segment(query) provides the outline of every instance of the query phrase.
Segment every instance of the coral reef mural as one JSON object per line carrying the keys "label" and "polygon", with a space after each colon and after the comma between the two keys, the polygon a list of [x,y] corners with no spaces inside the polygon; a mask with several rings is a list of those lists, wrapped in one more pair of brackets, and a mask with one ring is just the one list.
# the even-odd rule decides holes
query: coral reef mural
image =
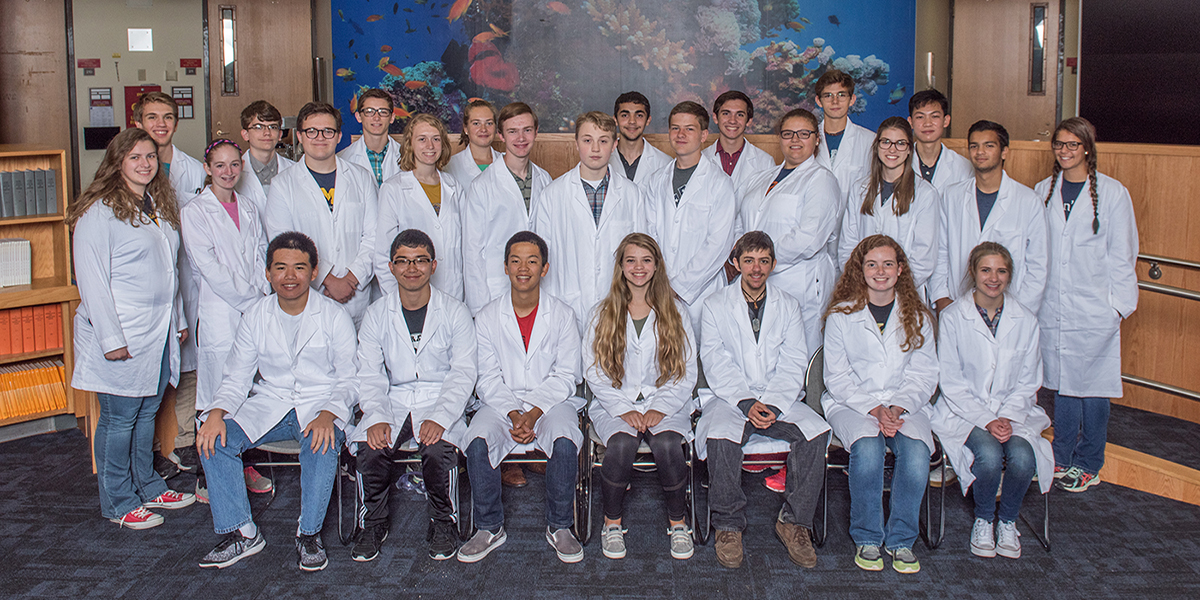
{"label": "coral reef mural", "polygon": [[[915,0],[401,0],[332,0],[334,96],[339,108],[353,110],[360,92],[372,86],[388,90],[397,104],[393,132],[401,132],[409,116],[426,111],[443,119],[451,131],[461,131],[461,108],[472,98],[485,98],[499,106],[520,99],[538,111],[542,131],[572,131],[573,119],[584,110],[611,111],[613,99],[623,91],[637,90],[647,95],[653,106],[652,132],[665,132],[667,111],[677,102],[693,99],[710,108],[713,97],[729,89],[745,91],[756,104],[752,130],[766,133],[787,110],[801,106],[819,113],[814,101],[814,83],[827,69],[840,69],[854,77],[858,99],[851,118],[871,129],[888,116],[905,113],[914,80]],[[357,133],[358,123],[347,118],[347,133]]]}

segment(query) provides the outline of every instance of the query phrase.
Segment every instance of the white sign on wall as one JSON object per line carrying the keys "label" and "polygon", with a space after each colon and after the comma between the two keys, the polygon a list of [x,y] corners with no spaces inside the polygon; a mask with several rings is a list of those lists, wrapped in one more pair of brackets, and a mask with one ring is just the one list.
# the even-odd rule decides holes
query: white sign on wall
{"label": "white sign on wall", "polygon": [[134,52],[149,52],[153,51],[152,29],[142,29],[128,28],[128,41],[129,51]]}

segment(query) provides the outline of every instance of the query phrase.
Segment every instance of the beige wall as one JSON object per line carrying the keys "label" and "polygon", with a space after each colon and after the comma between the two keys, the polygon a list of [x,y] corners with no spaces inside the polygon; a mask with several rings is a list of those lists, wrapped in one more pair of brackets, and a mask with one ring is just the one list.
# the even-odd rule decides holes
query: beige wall
{"label": "beige wall", "polygon": [[[916,35],[913,92],[924,90],[932,87],[944,93],[949,92],[950,38],[950,10],[951,0],[916,0]],[[928,57],[929,51],[934,53],[933,72],[934,79],[931,87],[929,78]]]}
{"label": "beige wall", "polygon": [[[1083,0],[1066,0],[1064,10],[1064,58],[1079,58],[1081,5]],[[1071,69],[1064,64],[1062,109],[1061,118],[1064,119],[1078,115],[1078,74],[1072,74]]]}

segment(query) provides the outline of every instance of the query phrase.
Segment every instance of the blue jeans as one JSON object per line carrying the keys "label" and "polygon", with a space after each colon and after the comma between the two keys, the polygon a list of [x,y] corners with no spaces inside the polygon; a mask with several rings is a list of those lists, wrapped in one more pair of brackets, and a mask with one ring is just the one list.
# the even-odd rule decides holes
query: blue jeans
{"label": "blue jeans", "polygon": [[1065,468],[1076,467],[1092,475],[1098,474],[1104,463],[1110,407],[1110,400],[1106,398],[1064,396],[1056,392],[1054,406],[1054,436],[1052,447],[1056,466]]}
{"label": "blue jeans", "polygon": [[[853,443],[850,450],[849,481],[851,501],[850,534],[856,545],[883,545],[892,550],[911,548],[918,534],[920,506],[927,484],[930,466],[930,451],[924,442],[897,433],[894,437],[886,437],[881,433],[873,437],[864,437]],[[885,533],[882,502],[884,471],[885,448],[892,450],[895,460],[890,497],[890,514],[887,520]]]}
{"label": "blue jeans", "polygon": [[[554,440],[552,455],[547,462],[545,478],[546,486],[546,518],[548,526],[553,530],[570,528],[574,523],[573,504],[575,487],[578,471],[578,448],[569,438],[563,437]],[[491,467],[486,441],[482,438],[475,438],[468,446],[466,454],[474,507],[474,524],[479,530],[497,531],[504,523],[504,513],[500,469]]]}
{"label": "blue jeans", "polygon": [[976,426],[966,441],[966,446],[975,455],[971,470],[976,478],[972,485],[975,506],[974,517],[991,522],[997,513],[995,499],[997,490],[1001,487],[1001,473],[1004,473],[998,516],[1001,521],[1014,522],[1019,515],[1021,504],[1036,471],[1036,461],[1033,449],[1027,440],[1012,435],[1007,442],[1001,443],[992,434]]}
{"label": "blue jeans", "polygon": [[225,419],[226,433],[223,446],[218,440],[212,457],[201,459],[208,484],[210,503],[216,534],[224,534],[235,530],[253,521],[246,490],[241,453],[265,443],[292,440],[300,442],[299,462],[301,467],[301,510],[299,522],[300,534],[313,535],[321,531],[337,473],[339,452],[344,443],[344,432],[335,426],[336,441],[333,449],[314,453],[309,438],[302,435],[304,429],[298,422],[294,409],[259,440],[250,441],[240,426],[232,419]]}
{"label": "blue jeans", "polygon": [[153,445],[156,414],[170,377],[169,354],[164,346],[156,395],[141,397],[128,397],[101,393],[97,394],[100,406],[93,443],[97,473],[101,514],[105,518],[120,518],[170,489],[153,468]]}

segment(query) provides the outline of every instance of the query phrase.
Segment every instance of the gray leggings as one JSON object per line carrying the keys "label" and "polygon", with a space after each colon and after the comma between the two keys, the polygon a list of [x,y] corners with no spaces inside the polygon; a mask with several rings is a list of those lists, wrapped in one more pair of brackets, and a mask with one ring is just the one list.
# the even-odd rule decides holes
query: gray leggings
{"label": "gray leggings", "polygon": [[680,434],[669,430],[654,435],[647,431],[636,436],[625,433],[616,433],[609,439],[601,469],[604,513],[606,518],[614,520],[622,518],[624,496],[632,475],[633,464],[640,441],[644,438],[652,451],[660,482],[664,491],[668,517],[674,521],[683,520],[686,515],[685,486],[687,482],[687,469],[683,448],[684,437]]}

